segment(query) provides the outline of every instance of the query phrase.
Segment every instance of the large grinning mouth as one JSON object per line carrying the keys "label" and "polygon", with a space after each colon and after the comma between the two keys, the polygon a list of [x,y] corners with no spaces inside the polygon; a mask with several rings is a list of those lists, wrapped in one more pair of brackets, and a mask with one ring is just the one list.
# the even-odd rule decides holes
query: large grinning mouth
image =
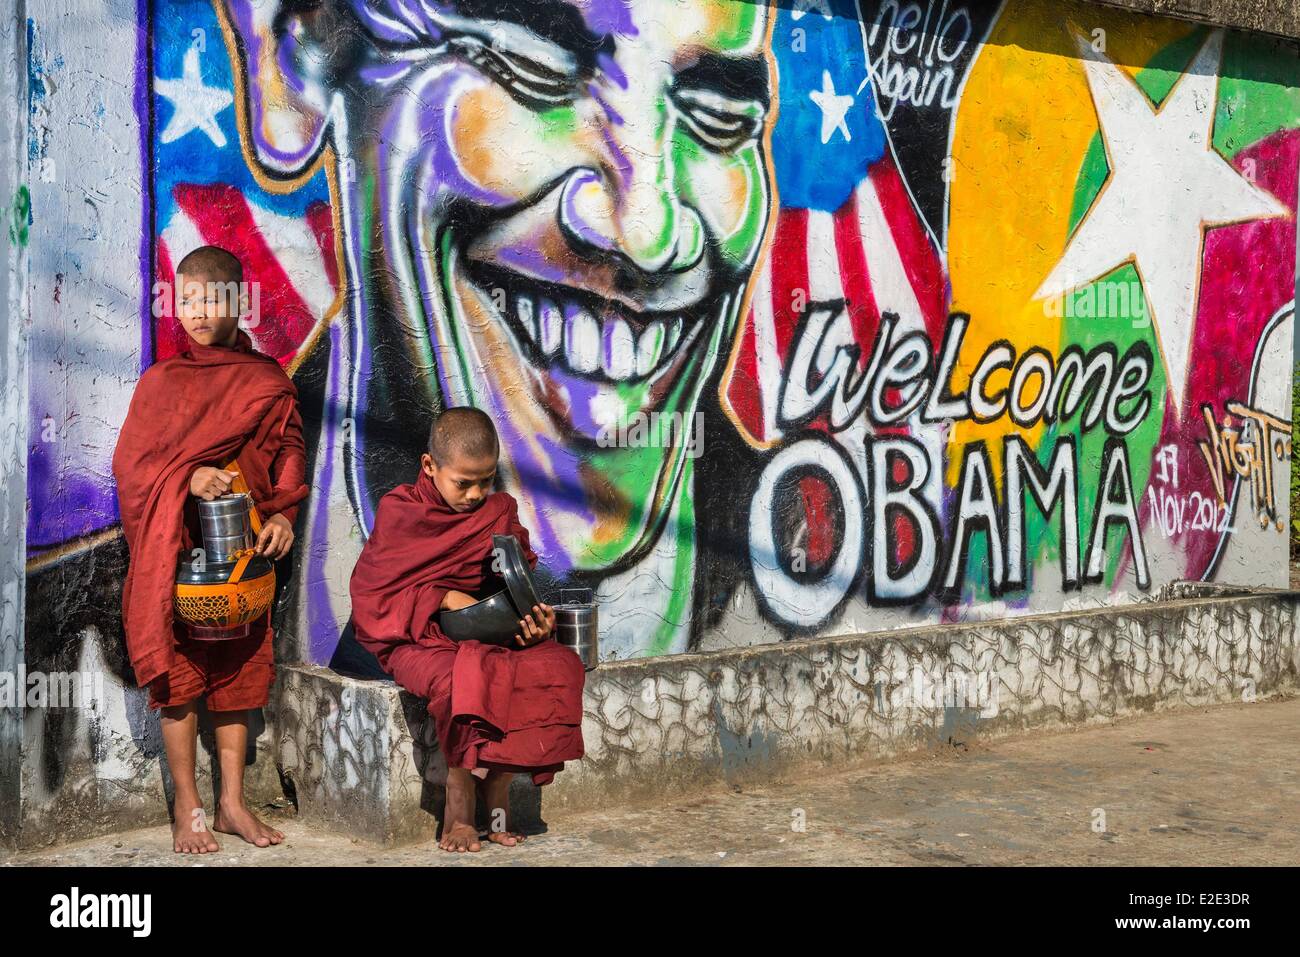
{"label": "large grinning mouth", "polygon": [[558,369],[573,377],[605,384],[637,384],[655,380],[680,364],[710,320],[719,318],[728,296],[708,298],[689,311],[639,312],[575,287],[537,280],[504,268],[473,262],[466,264],[466,276],[503,318],[524,357],[537,367]]}

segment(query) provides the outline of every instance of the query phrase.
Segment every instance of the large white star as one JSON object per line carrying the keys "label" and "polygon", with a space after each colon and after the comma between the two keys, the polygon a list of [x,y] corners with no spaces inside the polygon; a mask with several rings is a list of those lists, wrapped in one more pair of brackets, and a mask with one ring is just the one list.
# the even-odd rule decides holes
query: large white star
{"label": "large white star", "polygon": [[851,135],[845,120],[848,109],[852,106],[854,99],[852,95],[837,95],[829,71],[823,70],[822,89],[811,91],[808,95],[822,111],[821,140],[823,144],[828,143],[835,130],[839,129],[843,134],[846,141],[851,141]]}
{"label": "large white star", "polygon": [[1110,175],[1062,257],[1037,292],[1034,299],[1052,298],[1101,278],[1127,262],[1136,263],[1164,362],[1169,392],[1176,410],[1181,412],[1200,285],[1205,231],[1212,227],[1289,214],[1281,202],[1243,177],[1212,145],[1223,34],[1215,30],[1158,109],[1126,74],[1104,55],[1093,54],[1091,44],[1080,40],[1086,73],[1104,141]]}
{"label": "large white star", "polygon": [[233,103],[233,96],[228,90],[218,87],[209,87],[204,84],[201,73],[198,47],[190,46],[185,55],[182,77],[168,80],[155,78],[155,90],[172,104],[173,112],[160,138],[163,144],[173,142],[196,128],[202,130],[218,148],[224,148],[227,140],[216,119],[217,115]]}
{"label": "large white star", "polygon": [[833,18],[829,5],[829,0],[794,0],[792,12],[792,20],[797,21],[801,19],[813,8],[825,18],[829,20]]}

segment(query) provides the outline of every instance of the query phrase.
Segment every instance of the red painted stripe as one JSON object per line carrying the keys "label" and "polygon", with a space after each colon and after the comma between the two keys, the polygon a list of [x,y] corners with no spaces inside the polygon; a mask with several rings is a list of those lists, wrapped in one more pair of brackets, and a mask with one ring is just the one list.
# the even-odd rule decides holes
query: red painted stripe
{"label": "red painted stripe", "polygon": [[877,192],[890,234],[894,241],[907,276],[921,307],[927,331],[936,347],[940,344],[944,329],[949,292],[948,281],[936,250],[915,211],[891,156],[887,154],[871,171],[870,182]]}
{"label": "red painted stripe", "polygon": [[[834,523],[831,516],[831,494],[826,482],[819,477],[806,476],[799,480],[799,490],[801,495],[808,532],[806,543],[806,556],[808,565],[815,567],[824,565],[831,559],[835,545],[833,538]],[[855,521],[855,516],[845,516],[846,522]]]}
{"label": "red painted stripe", "polygon": [[785,369],[794,330],[800,317],[793,309],[795,291],[801,291],[800,299],[806,303],[809,287],[807,252],[808,209],[782,209],[778,215],[775,235],[771,253],[772,299],[775,341],[780,368]]}
{"label": "red painted stripe", "polygon": [[842,288],[848,302],[848,310],[855,338],[862,351],[859,366],[863,370],[869,362],[871,346],[880,324],[880,314],[872,287],[859,224],[856,190],[833,216],[834,232]]}
{"label": "red painted stripe", "polygon": [[324,264],[327,279],[336,294],[341,285],[336,251],[333,216],[330,205],[322,200],[309,205],[306,215],[308,225],[315,239]]}
{"label": "red painted stripe", "polygon": [[258,350],[275,357],[283,364],[288,362],[309,334],[316,320],[308,306],[298,295],[275,254],[267,244],[252,215],[246,199],[235,187],[223,184],[209,185],[184,184],[176,187],[175,196],[178,205],[193,221],[206,242],[223,247],[240,259],[246,281],[258,283],[260,317],[258,326],[249,332]]}
{"label": "red painted stripe", "polygon": [[158,244],[157,271],[156,280],[162,284],[163,295],[153,321],[154,347],[154,362],[179,354],[184,349],[187,337],[175,314],[174,279],[174,267],[169,250],[165,242],[160,239]]}
{"label": "red painted stripe", "polygon": [[734,412],[748,431],[760,441],[765,441],[771,437],[765,434],[760,395],[761,388],[757,373],[755,321],[752,308],[745,317],[739,350],[728,387],[728,398]]}

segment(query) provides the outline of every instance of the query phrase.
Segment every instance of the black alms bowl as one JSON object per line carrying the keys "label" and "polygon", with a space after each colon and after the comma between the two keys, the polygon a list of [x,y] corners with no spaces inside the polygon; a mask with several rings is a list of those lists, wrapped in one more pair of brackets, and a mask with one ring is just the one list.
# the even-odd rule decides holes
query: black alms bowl
{"label": "black alms bowl", "polygon": [[455,641],[475,640],[488,644],[511,646],[515,645],[514,636],[520,632],[518,616],[507,591],[503,590],[466,607],[453,611],[441,611],[438,615],[438,622],[443,634]]}

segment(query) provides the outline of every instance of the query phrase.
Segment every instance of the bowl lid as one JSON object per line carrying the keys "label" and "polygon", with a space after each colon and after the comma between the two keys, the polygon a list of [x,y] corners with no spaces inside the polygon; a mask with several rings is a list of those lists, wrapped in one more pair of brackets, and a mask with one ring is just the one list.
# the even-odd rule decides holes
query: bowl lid
{"label": "bowl lid", "polygon": [[540,604],[534,580],[518,540],[511,534],[493,534],[494,556],[500,556],[500,570],[515,608],[521,618],[530,613],[533,605]]}

